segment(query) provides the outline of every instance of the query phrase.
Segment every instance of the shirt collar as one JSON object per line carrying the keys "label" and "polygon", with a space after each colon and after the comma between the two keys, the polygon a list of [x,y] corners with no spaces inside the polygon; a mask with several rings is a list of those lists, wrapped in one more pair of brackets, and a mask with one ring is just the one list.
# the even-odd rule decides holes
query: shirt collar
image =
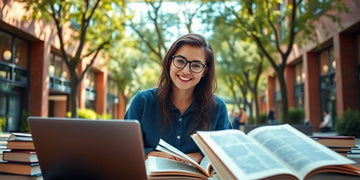
{"label": "shirt collar", "polygon": [[[188,109],[183,113],[185,114],[187,112],[195,112],[196,111],[196,107],[195,103],[196,105],[195,101],[196,103],[196,98],[194,98]],[[173,103],[172,101],[171,104],[171,109],[174,110],[178,110],[178,109]]]}

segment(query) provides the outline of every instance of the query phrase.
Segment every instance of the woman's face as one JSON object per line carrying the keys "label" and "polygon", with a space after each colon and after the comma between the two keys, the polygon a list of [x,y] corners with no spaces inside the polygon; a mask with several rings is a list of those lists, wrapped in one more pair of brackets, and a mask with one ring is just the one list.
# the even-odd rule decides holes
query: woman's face
{"label": "woman's face", "polygon": [[[179,90],[193,90],[198,82],[200,81],[203,76],[205,76],[206,71],[206,67],[199,73],[192,72],[189,67],[189,63],[183,68],[179,68],[174,65],[173,60],[174,59],[171,59],[170,68],[170,76],[173,83],[173,87],[175,90],[175,88]],[[196,61],[203,63],[201,64],[206,64],[205,55],[203,48],[190,46],[191,45],[184,45],[180,48],[179,48],[177,52],[175,52],[174,56],[181,56],[185,58],[189,61],[191,62]]]}

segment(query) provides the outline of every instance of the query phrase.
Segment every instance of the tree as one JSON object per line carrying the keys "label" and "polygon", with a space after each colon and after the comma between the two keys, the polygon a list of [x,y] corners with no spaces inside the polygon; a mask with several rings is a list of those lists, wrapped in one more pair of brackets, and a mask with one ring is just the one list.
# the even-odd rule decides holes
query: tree
{"label": "tree", "polygon": [[[78,87],[85,75],[94,63],[100,54],[101,51],[110,47],[110,41],[121,38],[121,36],[123,29],[119,20],[121,21],[119,14],[112,10],[113,8],[119,6],[123,6],[123,1],[99,0],[80,0],[76,1],[68,0],[34,0],[30,1],[24,0],[18,0],[21,2],[25,2],[27,11],[32,12],[32,18],[38,19],[41,18],[54,24],[57,31],[57,37],[59,41],[62,57],[70,73],[71,95],[71,117],[77,117],[78,99]],[[82,72],[78,72],[81,61],[86,58],[90,60]],[[75,53],[69,56],[66,50],[71,46],[76,47]],[[70,41],[66,42],[64,36],[71,36]],[[72,43],[73,39],[77,40],[76,44]]]}
{"label": "tree", "polygon": [[130,12],[123,12],[126,14],[127,20],[126,26],[130,27],[138,36],[148,49],[150,53],[154,54],[157,57],[153,60],[160,64],[163,57],[167,50],[165,36],[165,32],[167,28],[166,26],[166,22],[176,22],[176,18],[170,14],[163,15],[165,14],[161,10],[162,0],[158,2],[154,2],[149,0],[144,0],[147,8],[147,16],[141,18],[139,22],[135,22],[134,17],[137,10],[130,10]]}
{"label": "tree", "polygon": [[293,48],[294,43],[301,44],[315,41],[315,31],[313,31],[315,26],[315,22],[319,22],[321,16],[329,17],[335,22],[339,23],[339,19],[336,13],[325,13],[330,11],[347,12],[346,6],[340,0],[328,1],[308,0],[306,3],[302,0],[290,0],[286,1],[272,0],[248,0],[246,1],[234,2],[223,1],[221,11],[219,17],[230,26],[236,27],[243,32],[247,39],[251,39],[255,42],[262,53],[272,66],[277,76],[280,85],[282,105],[283,121],[285,124],[289,118],[288,107],[287,88],[286,88],[284,72],[287,64],[287,60]]}
{"label": "tree", "polygon": [[125,113],[125,111],[130,98],[134,96],[140,89],[154,87],[155,84],[153,83],[157,81],[157,74],[160,70],[160,66],[156,66],[153,61],[149,60],[145,53],[144,53],[135,46],[139,45],[135,37],[129,37],[119,41],[115,42],[115,48],[109,54],[108,69],[111,73],[111,77],[116,83],[118,88],[118,92],[123,100],[124,105],[122,107]]}
{"label": "tree", "polygon": [[[253,116],[252,104],[255,103],[255,114],[256,118],[254,122],[256,125],[259,121],[260,115],[259,116],[258,93],[258,88],[260,80],[260,76],[263,71],[264,63],[263,59],[255,44],[254,43],[242,41],[239,37],[241,36],[241,32],[239,32],[234,28],[226,26],[227,25],[218,23],[214,28],[214,33],[211,39],[216,49],[222,49],[216,53],[222,57],[219,58],[220,76],[223,81],[228,87],[239,109],[241,107],[240,102],[244,108],[250,109],[250,113],[249,117],[252,118]],[[242,96],[241,103],[237,98]]]}
{"label": "tree", "polygon": [[[201,1],[195,1],[186,0],[188,1],[170,2],[163,2],[163,0],[153,1],[155,0],[145,0],[144,2],[146,6],[146,13],[142,14],[140,20],[135,17],[139,11],[128,9],[128,11],[124,12],[127,16],[127,20],[126,26],[130,27],[133,31],[141,40],[145,45],[147,49],[146,52],[154,54],[152,56],[154,61],[160,64],[164,56],[168,49],[168,45],[175,39],[180,36],[184,33],[192,33],[193,31],[192,27],[193,27],[195,19],[199,15],[200,11],[199,11],[205,4]],[[142,3],[137,3],[140,7]],[[169,10],[168,7],[173,7]],[[173,8],[175,6],[178,8]]]}

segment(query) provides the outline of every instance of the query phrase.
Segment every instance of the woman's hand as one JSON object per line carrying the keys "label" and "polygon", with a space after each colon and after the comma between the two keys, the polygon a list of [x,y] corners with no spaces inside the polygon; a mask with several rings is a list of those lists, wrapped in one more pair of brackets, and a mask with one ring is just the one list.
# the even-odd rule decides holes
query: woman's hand
{"label": "woman's hand", "polygon": [[187,162],[182,159],[167,153],[159,151],[152,151],[150,152],[146,155],[146,159],[149,156],[154,156],[159,157],[166,158],[182,162]]}

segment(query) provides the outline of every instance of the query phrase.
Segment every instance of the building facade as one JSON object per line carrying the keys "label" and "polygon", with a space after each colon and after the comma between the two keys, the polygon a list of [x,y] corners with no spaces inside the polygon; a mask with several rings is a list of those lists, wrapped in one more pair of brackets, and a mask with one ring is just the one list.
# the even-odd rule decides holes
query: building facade
{"label": "building facade", "polygon": [[[54,25],[41,20],[33,21],[23,20],[23,17],[27,12],[23,9],[24,5],[18,2],[5,0],[0,2],[0,100],[0,118],[6,119],[6,126],[3,130],[8,132],[19,131],[20,125],[28,115],[46,117],[66,117],[66,112],[70,111],[70,74],[60,54],[60,48]],[[111,114],[113,118],[121,118],[123,114],[119,97],[115,82],[111,79],[105,65],[106,61],[99,55],[90,71],[83,80],[79,87],[79,92],[78,96],[79,108],[86,108],[95,110],[99,114]],[[83,59],[78,68],[79,72],[83,71],[88,62],[87,59]],[[75,47],[70,47],[66,50],[69,55],[74,53]],[[73,29],[68,29],[63,32],[70,33],[74,33]]]}
{"label": "building facade", "polygon": [[[288,94],[289,107],[296,107],[305,109],[305,117],[311,124],[315,131],[319,131],[319,125],[323,117],[323,111],[329,111],[336,123],[336,117],[341,117],[344,111],[350,109],[360,110],[360,1],[354,0],[343,0],[351,12],[339,14],[341,21],[341,27],[328,18],[324,17],[320,18],[324,25],[317,24],[315,29],[319,44],[311,43],[301,47],[295,44],[293,51],[287,62],[285,73],[286,83]],[[262,104],[266,104],[261,111],[265,113],[273,106],[275,106],[277,114],[281,114],[281,102],[280,89],[275,75],[268,76],[269,88],[263,94]]]}

